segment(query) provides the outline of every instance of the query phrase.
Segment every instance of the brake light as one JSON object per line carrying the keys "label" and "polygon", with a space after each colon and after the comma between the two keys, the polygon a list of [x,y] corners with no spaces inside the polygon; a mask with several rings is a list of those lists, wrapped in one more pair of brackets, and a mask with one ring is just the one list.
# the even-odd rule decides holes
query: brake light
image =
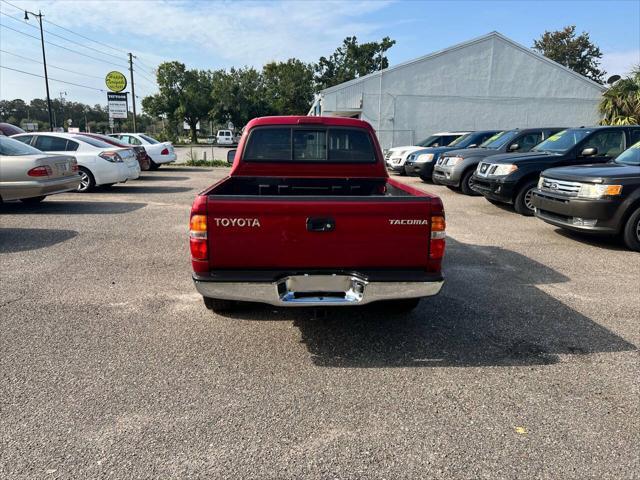
{"label": "brake light", "polygon": [[207,216],[205,215],[195,214],[191,216],[190,223],[190,230],[189,234],[190,238],[190,247],[192,259],[197,260],[207,260],[208,256],[207,237]]}
{"label": "brake light", "polygon": [[104,151],[106,152],[101,152],[98,156],[110,162],[115,163],[122,163],[123,161],[119,154],[115,152],[109,151]]}
{"label": "brake light", "polygon": [[429,257],[432,259],[442,259],[444,255],[446,239],[446,224],[444,216],[431,216],[431,240]]}
{"label": "brake light", "polygon": [[161,155],[168,155],[169,153],[169,152],[168,148],[164,148],[161,152]]}
{"label": "brake light", "polygon": [[27,175],[33,177],[43,177],[52,175],[52,171],[51,167],[47,166],[38,166],[40,167],[35,167],[31,169],[27,172]]}

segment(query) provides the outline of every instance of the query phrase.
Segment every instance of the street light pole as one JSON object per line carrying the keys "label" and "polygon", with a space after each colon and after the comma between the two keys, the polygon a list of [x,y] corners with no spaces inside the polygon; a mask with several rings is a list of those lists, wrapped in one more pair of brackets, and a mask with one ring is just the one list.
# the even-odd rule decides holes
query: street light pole
{"label": "street light pole", "polygon": [[41,38],[41,43],[43,60],[46,90],[49,121],[50,127],[50,131],[53,131],[53,119],[50,96],[48,78],[45,50],[43,31],[42,19],[43,15],[42,16],[40,9],[38,14],[25,10],[24,20],[29,20],[29,14],[37,18],[38,18],[40,30]]}
{"label": "street light pole", "polygon": [[133,132],[137,134],[136,106],[135,89],[134,81],[133,58],[137,58],[131,54],[133,53],[129,53],[129,65],[132,95],[133,117]]}

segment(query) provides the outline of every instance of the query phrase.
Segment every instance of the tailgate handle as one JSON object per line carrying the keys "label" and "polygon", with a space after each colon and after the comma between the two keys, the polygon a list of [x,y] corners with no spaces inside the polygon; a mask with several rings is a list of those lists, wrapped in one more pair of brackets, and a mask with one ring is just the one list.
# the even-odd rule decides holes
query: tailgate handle
{"label": "tailgate handle", "polygon": [[327,232],[335,230],[335,220],[331,218],[315,218],[309,217],[306,222],[307,230],[311,232]]}

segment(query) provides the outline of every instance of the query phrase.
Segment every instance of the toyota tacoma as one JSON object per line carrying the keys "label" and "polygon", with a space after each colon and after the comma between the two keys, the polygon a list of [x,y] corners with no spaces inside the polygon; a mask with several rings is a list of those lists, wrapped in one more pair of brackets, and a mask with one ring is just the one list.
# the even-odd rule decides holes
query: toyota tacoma
{"label": "toyota tacoma", "polygon": [[239,301],[259,302],[283,307],[310,306],[352,306],[384,301],[401,311],[415,308],[421,298],[437,294],[443,285],[441,267],[445,246],[445,222],[443,204],[439,198],[389,178],[379,144],[371,125],[360,120],[330,117],[287,116],[258,118],[249,122],[239,143],[230,175],[201,192],[193,202],[190,221],[190,248],[194,282],[207,307],[214,310],[230,309]]}

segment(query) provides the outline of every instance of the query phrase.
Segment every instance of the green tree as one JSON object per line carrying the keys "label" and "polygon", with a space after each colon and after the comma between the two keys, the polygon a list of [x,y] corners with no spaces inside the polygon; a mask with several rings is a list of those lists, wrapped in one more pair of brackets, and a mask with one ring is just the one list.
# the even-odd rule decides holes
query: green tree
{"label": "green tree", "polygon": [[159,64],[157,71],[157,83],[159,87],[159,93],[143,99],[142,104],[145,111],[152,115],[166,115],[177,122],[185,121],[189,126],[191,141],[197,143],[197,125],[199,121],[204,120],[208,117],[211,106],[210,94],[212,86],[212,74],[208,71],[186,69],[185,65],[176,61]]}
{"label": "green tree", "polygon": [[336,49],[334,53],[327,58],[321,57],[315,67],[315,80],[317,89],[324,89],[388,67],[388,60],[385,54],[396,42],[385,36],[380,42],[373,42],[358,44],[356,36],[354,36],[345,38],[342,45]]}
{"label": "green tree", "polygon": [[290,59],[285,62],[274,62],[266,64],[263,68],[263,74],[266,97],[269,103],[271,111],[278,115],[297,115],[306,114],[313,99],[313,67],[297,59]]}
{"label": "green tree", "polygon": [[599,108],[600,112],[603,116],[602,125],[634,125],[640,123],[640,64],[633,69],[629,76],[618,81],[604,93]]}
{"label": "green tree", "polygon": [[271,114],[272,112],[267,101],[263,76],[259,71],[250,67],[236,69],[232,67],[229,72],[223,70],[219,70],[212,73],[211,105],[210,116],[222,125],[231,120],[236,126],[243,126],[252,118]]}
{"label": "green tree", "polygon": [[533,49],[538,51],[546,57],[568,68],[601,84],[606,73],[604,70],[600,70],[600,61],[602,54],[599,48],[591,41],[588,33],[584,32],[577,36],[575,30],[575,25],[565,27],[561,30],[552,32],[546,31],[538,40],[534,40]]}

